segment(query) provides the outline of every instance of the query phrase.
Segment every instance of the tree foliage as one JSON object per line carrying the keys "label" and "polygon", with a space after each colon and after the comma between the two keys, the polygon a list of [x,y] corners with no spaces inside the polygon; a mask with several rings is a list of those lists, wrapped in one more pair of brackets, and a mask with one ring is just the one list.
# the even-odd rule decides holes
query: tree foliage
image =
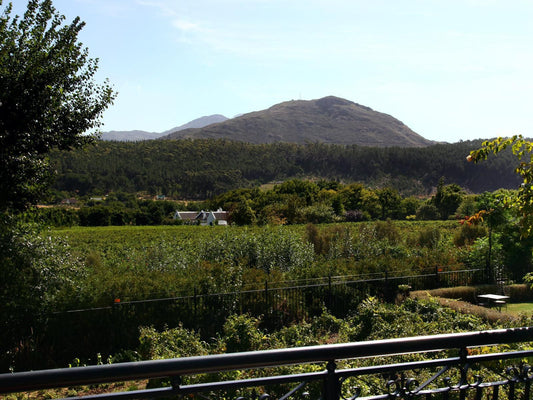
{"label": "tree foliage", "polygon": [[521,232],[524,237],[530,236],[533,232],[533,143],[525,139],[520,135],[516,135],[509,138],[500,138],[490,141],[485,141],[479,149],[470,152],[467,158],[468,161],[478,162],[487,159],[491,153],[497,154],[502,152],[508,148],[511,148],[512,154],[520,161],[514,171],[520,176],[522,183],[516,192],[507,192],[500,197],[505,205],[514,211],[519,221]]}
{"label": "tree foliage", "polygon": [[[234,189],[256,187],[262,184],[306,177],[318,178],[317,187],[308,184],[306,202],[315,198],[321,189],[339,190],[335,187],[320,187],[320,181],[354,183],[341,197],[351,199],[345,205],[345,211],[360,209],[358,203],[366,194],[360,184],[375,188],[392,187],[403,195],[427,195],[436,187],[441,177],[448,183],[455,183],[469,191],[476,193],[514,187],[519,183],[512,166],[514,161],[511,154],[506,152],[482,164],[474,165],[464,160],[464,155],[481,145],[481,141],[437,145],[424,148],[374,148],[328,144],[304,144],[281,143],[260,145],[224,140],[156,140],[133,143],[129,142],[100,142],[84,151],[62,152],[53,152],[51,156],[54,167],[58,172],[58,179],[54,186],[57,191],[81,195],[100,195],[111,192],[122,191],[133,193],[144,191],[185,199],[206,199]],[[291,183],[282,188],[286,192],[297,189]]]}
{"label": "tree foliage", "polygon": [[29,0],[25,14],[21,17],[12,15],[12,4],[4,5],[0,19],[0,165],[0,209],[23,209],[38,200],[48,186],[51,173],[45,155],[52,149],[73,149],[94,141],[95,135],[83,134],[99,127],[101,115],[114,98],[114,93],[108,83],[97,84],[92,80],[97,70],[97,60],[89,58],[88,51],[76,38],[84,25],[78,17],[69,24],[63,24],[65,18],[56,11],[51,0]]}

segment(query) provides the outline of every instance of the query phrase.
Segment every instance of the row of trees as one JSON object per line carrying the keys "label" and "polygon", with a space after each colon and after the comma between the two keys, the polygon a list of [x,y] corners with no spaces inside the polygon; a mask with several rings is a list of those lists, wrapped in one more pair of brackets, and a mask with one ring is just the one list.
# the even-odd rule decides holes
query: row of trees
{"label": "row of trees", "polygon": [[256,188],[243,188],[229,191],[206,201],[190,202],[142,200],[131,194],[120,192],[110,194],[101,200],[78,201],[78,208],[66,207],[53,207],[41,208],[35,213],[29,213],[27,217],[34,222],[36,217],[39,221],[52,226],[66,226],[147,225],[176,224],[182,222],[173,218],[175,210],[223,209],[229,211],[230,223],[238,225],[271,225],[312,223],[351,222],[392,219],[443,220],[460,217],[475,212],[474,195],[468,195],[458,184],[445,184],[442,178],[433,197],[402,196],[396,189],[389,187],[378,189],[372,189],[360,183],[342,184],[337,181],[315,181],[292,179],[276,185],[266,191]]}
{"label": "row of trees", "polygon": [[396,189],[389,187],[373,190],[360,183],[355,183],[344,185],[334,181],[306,181],[293,179],[276,185],[270,190],[263,191],[258,189],[241,189],[230,191],[207,202],[211,208],[221,208],[229,210],[233,223],[241,225],[257,223],[264,224],[325,223],[339,221],[353,222],[380,219],[411,219],[428,220],[447,219],[455,216],[460,205],[465,201],[465,208],[470,203],[464,190],[456,184],[445,185],[443,179],[439,182],[435,195],[429,198],[423,198],[412,196],[402,196]]}
{"label": "row of trees", "polygon": [[448,182],[454,182],[471,192],[493,191],[499,188],[516,188],[519,182],[511,167],[515,163],[510,152],[505,152],[483,164],[475,165],[465,160],[465,154],[481,146],[481,141],[434,145],[426,148],[374,148],[314,143],[303,145],[280,143],[259,145],[223,140],[155,140],[135,143],[113,142],[99,142],[96,146],[80,151],[58,151],[51,154],[53,164],[58,173],[54,187],[58,197],[72,195],[81,196],[89,194],[98,195],[120,191],[132,193],[146,191],[153,195],[162,194],[174,198],[203,200],[239,188],[257,187],[262,184],[296,178],[334,180],[345,183],[360,182],[372,188],[392,187],[403,195],[428,195],[433,191],[442,176]]}

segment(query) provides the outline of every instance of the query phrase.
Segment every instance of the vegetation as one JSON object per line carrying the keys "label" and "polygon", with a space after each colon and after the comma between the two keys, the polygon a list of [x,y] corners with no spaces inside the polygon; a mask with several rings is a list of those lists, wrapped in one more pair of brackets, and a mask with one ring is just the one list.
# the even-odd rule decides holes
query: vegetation
{"label": "vegetation", "polygon": [[[519,137],[485,143],[469,157],[478,162],[492,151],[503,156],[477,167],[456,156],[472,150],[476,142],[432,146],[424,149],[376,148],[318,144],[286,144],[256,145],[223,141],[195,140],[118,143],[97,142],[83,132],[98,128],[100,115],[115,97],[108,84],[98,85],[92,81],[98,65],[76,39],[84,24],[77,19],[67,26],[48,0],[29,0],[27,13],[21,18],[11,16],[11,5],[4,8],[0,22],[0,149],[0,303],[0,319],[5,325],[0,334],[1,370],[52,366],[51,355],[61,354],[60,362],[86,348],[87,343],[53,340],[65,334],[58,315],[77,308],[109,309],[109,328],[131,325],[124,302],[202,293],[209,294],[261,288],[280,282],[309,281],[319,278],[378,273],[394,275],[416,273],[442,266],[452,270],[483,267],[494,282],[509,278],[519,282],[531,268],[533,243],[531,210],[533,163],[521,161],[533,146]],[[112,350],[134,335],[137,344],[105,356],[110,362],[360,340],[478,329],[506,324],[531,324],[530,319],[508,320],[480,317],[462,307],[441,307],[442,301],[408,299],[409,287],[400,287],[401,297],[383,296],[390,301],[350,299],[343,320],[326,309],[318,316],[306,319],[303,313],[281,328],[268,318],[276,312],[293,317],[285,307],[249,315],[236,313],[225,320],[221,330],[206,338],[203,331],[180,326],[179,313],[163,313],[165,327],[145,326],[134,319],[134,328],[101,338]],[[171,216],[174,209],[201,206],[230,209],[233,227],[160,226],[174,223]],[[42,198],[49,181],[51,165],[59,171],[54,197],[106,195],[105,201],[87,199],[80,209],[47,209],[37,217],[26,209]],[[525,184],[515,192],[504,191],[474,195],[465,194],[516,183],[502,166],[514,153],[519,159],[518,171]],[[139,200],[131,194],[141,191],[206,201],[195,205]],[[122,226],[41,231],[40,220],[57,225],[118,225]],[[88,327],[101,314],[77,314]],[[269,190],[259,190],[260,184],[279,181]],[[460,215],[462,224],[447,219]],[[98,145],[81,151],[86,142]],[[423,199],[412,195],[422,193],[431,196]],[[513,288],[525,296],[528,290]]]}
{"label": "vegetation", "polygon": [[[490,153],[498,154],[511,147],[513,155],[520,161],[515,171],[520,177],[522,182],[516,193],[511,193],[511,195],[501,196],[502,203],[512,210],[519,220],[522,236],[530,236],[533,232],[533,142],[527,141],[522,136],[518,135],[506,139],[502,138],[498,138],[492,141],[485,141],[480,149],[471,152],[466,160],[477,162],[482,160],[486,160]],[[523,160],[529,158],[528,162]]]}
{"label": "vegetation", "polygon": [[51,173],[46,156],[52,149],[64,150],[82,147],[85,143],[94,142],[95,136],[82,135],[89,130],[98,127],[102,113],[113,100],[114,94],[108,84],[98,85],[93,80],[97,67],[97,61],[89,58],[88,53],[76,39],[84,24],[77,17],[70,25],[63,25],[64,17],[57,13],[50,0],[29,0],[26,12],[22,18],[11,15],[11,4],[5,6],[0,17],[0,149],[0,212],[9,208],[22,209],[40,199],[49,184]]}
{"label": "vegetation", "polygon": [[73,196],[99,196],[114,192],[162,194],[175,199],[197,199],[204,200],[231,190],[258,187],[263,184],[293,179],[313,178],[347,184],[359,182],[373,189],[391,187],[404,196],[431,194],[443,176],[446,184],[456,183],[468,192],[477,193],[505,188],[512,189],[517,188],[520,182],[511,169],[514,162],[511,154],[504,152],[483,164],[475,165],[466,161],[464,155],[481,146],[481,141],[463,142],[452,144],[440,144],[422,148],[372,148],[353,145],[340,145],[313,143],[302,145],[288,143],[254,144],[224,140],[155,140],[135,143],[113,142],[99,142],[97,146],[81,151],[52,153],[53,166],[58,172],[58,178],[54,186],[54,196],[58,200]]}
{"label": "vegetation", "polygon": [[[273,349],[380,339],[416,336],[422,334],[435,334],[531,325],[531,317],[522,317],[491,322],[474,314],[462,312],[451,307],[445,306],[435,298],[421,299],[408,298],[398,304],[383,303],[372,297],[368,297],[357,306],[352,315],[345,318],[338,318],[325,310],[322,314],[310,319],[272,330],[261,328],[261,318],[247,314],[230,316],[219,333],[213,337],[205,339],[196,331],[179,325],[171,328],[155,329],[151,327],[141,327],[139,337],[139,344],[135,351],[125,351],[109,357],[97,355],[92,362],[97,363],[162,359],[234,352]],[[221,372],[217,375],[194,375],[182,377],[185,385],[205,382],[211,379],[229,380],[259,377],[267,373],[277,375],[324,370],[322,365],[302,364],[289,367],[273,367],[265,371],[246,370]],[[37,394],[49,398],[111,391],[116,388],[102,385],[98,387],[71,388],[68,393],[48,391]],[[353,368],[369,366],[379,363],[391,363],[391,359],[360,358],[343,362],[342,368]],[[357,381],[365,394],[373,393],[384,385],[381,377],[369,377]],[[158,379],[147,382],[136,382],[120,389],[167,386],[170,382]],[[426,355],[397,355],[394,360],[411,361],[443,357],[442,352]],[[246,391],[236,389],[229,392],[216,392],[219,398],[234,398],[247,395]],[[507,366],[499,363],[482,371],[486,380]],[[287,392],[285,388],[269,387],[269,395],[278,397]],[[306,388],[312,394],[318,394],[321,387],[310,384]],[[425,375],[435,372],[419,370],[416,377],[424,381]],[[74,359],[72,366],[84,365],[87,360]],[[528,344],[513,345],[513,350],[526,349]],[[486,347],[471,351],[486,352],[490,349]],[[350,385],[345,385],[345,390],[350,390]],[[346,396],[354,393],[345,392]]]}
{"label": "vegetation", "polygon": [[21,212],[42,199],[53,175],[47,156],[51,150],[74,149],[95,141],[96,136],[86,135],[87,131],[99,128],[101,114],[113,100],[114,94],[108,83],[96,84],[93,79],[97,69],[97,61],[89,58],[87,50],[76,39],[84,25],[77,17],[71,24],[63,25],[64,18],[53,8],[51,0],[29,0],[25,14],[21,17],[12,15],[12,4],[2,7],[0,18],[0,146],[0,250],[0,316],[3,326],[0,336],[0,356],[3,361],[12,357],[13,348],[33,347],[34,332],[43,326],[47,312],[57,304],[57,295],[64,289],[72,288],[81,272],[78,260],[70,254],[66,245],[60,241],[51,241],[49,236],[39,234],[38,226],[22,223]]}

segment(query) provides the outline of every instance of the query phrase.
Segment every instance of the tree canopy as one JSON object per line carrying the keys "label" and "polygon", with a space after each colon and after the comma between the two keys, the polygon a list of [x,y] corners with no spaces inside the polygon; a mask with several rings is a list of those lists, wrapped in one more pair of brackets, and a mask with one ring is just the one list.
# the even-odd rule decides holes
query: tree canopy
{"label": "tree canopy", "polygon": [[115,93],[107,81],[102,84],[95,83],[93,79],[98,67],[98,60],[89,58],[88,50],[78,40],[78,35],[85,24],[77,17],[69,24],[64,24],[65,18],[56,11],[51,0],[29,0],[24,16],[12,15],[12,3],[3,6],[0,0],[1,13],[0,18],[0,166],[0,210],[21,210],[36,202],[48,186],[51,173],[46,155],[52,149],[62,150],[76,148],[93,141],[97,135],[102,113],[113,101]]}
{"label": "tree canopy", "polygon": [[520,224],[522,237],[530,237],[533,233],[533,142],[526,140],[520,135],[516,135],[509,138],[498,138],[491,141],[485,141],[479,149],[470,152],[467,158],[468,161],[478,162],[487,159],[490,153],[497,154],[510,147],[514,156],[520,161],[515,170],[522,180],[522,183],[516,192],[507,193],[502,196],[502,202],[515,212]]}

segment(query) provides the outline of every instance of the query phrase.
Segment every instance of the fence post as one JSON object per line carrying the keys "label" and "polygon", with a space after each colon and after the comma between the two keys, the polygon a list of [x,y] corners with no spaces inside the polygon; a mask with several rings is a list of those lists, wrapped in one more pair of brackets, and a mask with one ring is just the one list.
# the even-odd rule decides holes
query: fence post
{"label": "fence post", "polygon": [[328,275],[328,287],[327,302],[326,306],[330,312],[331,312],[333,300],[332,292],[331,279],[331,275]]}
{"label": "fence post", "polygon": [[196,287],[194,287],[193,298],[193,317],[196,322],[197,316],[197,291]]}
{"label": "fence post", "polygon": [[327,374],[325,378],[324,383],[323,398],[326,400],[340,400],[340,385],[338,377],[335,373],[336,363],[332,360],[327,363],[326,370],[327,368]]}
{"label": "fence post", "polygon": [[268,312],[269,303],[268,294],[268,282],[269,281],[265,280],[265,302],[267,310],[266,311]]}
{"label": "fence post", "polygon": [[438,288],[439,286],[439,268],[437,264],[435,267],[435,287]]}

